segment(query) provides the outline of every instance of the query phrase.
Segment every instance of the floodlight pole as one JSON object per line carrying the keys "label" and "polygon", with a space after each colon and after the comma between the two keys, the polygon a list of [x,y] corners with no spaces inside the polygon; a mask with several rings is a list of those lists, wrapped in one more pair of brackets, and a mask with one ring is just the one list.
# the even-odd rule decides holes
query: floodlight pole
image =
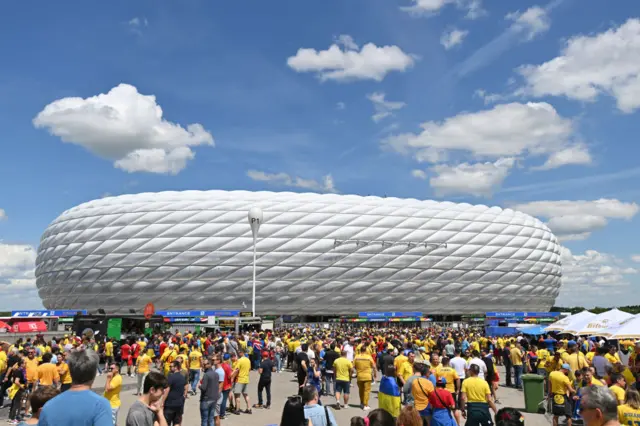
{"label": "floodlight pole", "polygon": [[256,291],[256,246],[259,228],[263,220],[263,213],[261,209],[257,207],[252,207],[248,213],[248,220],[251,228],[253,239],[253,275],[252,298],[252,316],[256,318],[256,309],[255,305]]}

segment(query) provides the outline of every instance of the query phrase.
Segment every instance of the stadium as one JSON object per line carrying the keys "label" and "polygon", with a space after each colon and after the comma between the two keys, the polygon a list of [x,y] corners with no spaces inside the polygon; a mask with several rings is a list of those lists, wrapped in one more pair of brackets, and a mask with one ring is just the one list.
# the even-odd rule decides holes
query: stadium
{"label": "stadium", "polygon": [[109,312],[140,311],[150,301],[158,309],[240,309],[252,306],[253,238],[246,214],[253,207],[261,208],[265,216],[257,240],[256,310],[258,315],[344,315],[362,311],[414,311],[432,314],[458,314],[506,310],[546,311],[553,305],[561,284],[560,245],[545,224],[530,216],[510,209],[456,203],[353,195],[232,191],[153,192],[112,197],[87,202],[64,212],[44,231],[38,251],[36,272],[38,292],[46,309],[103,309]]}

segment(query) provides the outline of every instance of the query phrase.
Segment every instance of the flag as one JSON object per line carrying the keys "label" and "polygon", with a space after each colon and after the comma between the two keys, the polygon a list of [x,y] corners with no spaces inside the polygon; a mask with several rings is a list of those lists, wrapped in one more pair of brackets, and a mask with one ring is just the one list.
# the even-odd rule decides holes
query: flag
{"label": "flag", "polygon": [[385,410],[395,418],[399,417],[401,406],[401,397],[400,399],[401,392],[399,387],[395,378],[384,376],[383,377],[380,383],[378,395],[378,407]]}

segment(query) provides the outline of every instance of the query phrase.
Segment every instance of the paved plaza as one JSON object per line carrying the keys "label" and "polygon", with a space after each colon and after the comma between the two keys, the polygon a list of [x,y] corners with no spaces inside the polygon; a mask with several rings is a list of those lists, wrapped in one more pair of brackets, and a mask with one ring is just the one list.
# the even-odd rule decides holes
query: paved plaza
{"label": "paved plaza", "polygon": [[[292,372],[284,371],[280,374],[273,373],[272,390],[272,409],[253,409],[253,414],[230,415],[221,423],[231,426],[262,426],[279,424],[283,405],[287,397],[296,393],[297,389],[297,383]],[[121,395],[122,405],[119,415],[118,424],[124,426],[127,411],[136,399],[134,394],[137,379],[123,376],[123,387]],[[349,425],[350,418],[357,415],[362,416],[365,412],[359,408],[359,399],[354,380],[352,387],[350,407],[334,412],[339,425]],[[501,387],[498,392],[498,397],[501,402],[497,407],[509,406],[524,411],[524,398],[522,392],[511,388]],[[185,407],[184,426],[196,426],[200,424],[200,417],[198,405],[199,395],[189,397]],[[548,426],[550,422],[544,415],[524,413],[526,426]],[[250,396],[252,405],[257,402],[257,386],[258,376],[257,372],[251,372]],[[377,408],[377,394],[378,384],[376,383],[372,388],[370,403],[372,409]],[[101,394],[105,383],[105,375],[96,378],[94,389]],[[0,419],[7,419],[9,408],[0,410]],[[335,402],[332,397],[323,397],[323,401],[331,405]],[[499,367],[501,371],[501,377],[505,377],[503,367]],[[244,409],[244,400],[240,405]]]}

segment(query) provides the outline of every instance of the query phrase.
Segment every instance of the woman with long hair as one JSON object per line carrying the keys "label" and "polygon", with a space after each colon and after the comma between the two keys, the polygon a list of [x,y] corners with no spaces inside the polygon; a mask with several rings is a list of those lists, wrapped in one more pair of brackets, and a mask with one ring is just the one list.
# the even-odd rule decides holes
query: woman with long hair
{"label": "woman with long hair", "polygon": [[283,408],[280,426],[312,426],[311,421],[306,419],[304,415],[304,405],[300,396],[293,396],[288,398]]}
{"label": "woman with long hair", "polygon": [[624,404],[619,406],[618,407],[618,419],[621,425],[635,424],[640,416],[640,393],[633,389],[626,390]]}

